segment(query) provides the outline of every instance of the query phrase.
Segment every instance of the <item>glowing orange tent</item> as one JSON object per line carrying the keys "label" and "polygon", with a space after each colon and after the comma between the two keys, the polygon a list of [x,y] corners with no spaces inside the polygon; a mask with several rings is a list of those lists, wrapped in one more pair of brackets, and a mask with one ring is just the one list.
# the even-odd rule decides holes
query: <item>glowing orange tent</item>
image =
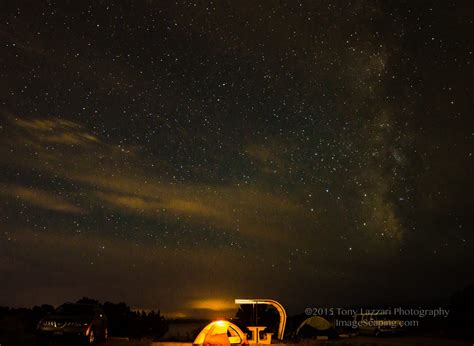
{"label": "glowing orange tent", "polygon": [[229,346],[232,345],[236,345],[247,344],[247,340],[245,335],[239,327],[232,323],[228,321],[221,320],[212,322],[205,327],[203,329],[198,335],[194,341],[192,345],[199,346],[204,346],[225,345]]}

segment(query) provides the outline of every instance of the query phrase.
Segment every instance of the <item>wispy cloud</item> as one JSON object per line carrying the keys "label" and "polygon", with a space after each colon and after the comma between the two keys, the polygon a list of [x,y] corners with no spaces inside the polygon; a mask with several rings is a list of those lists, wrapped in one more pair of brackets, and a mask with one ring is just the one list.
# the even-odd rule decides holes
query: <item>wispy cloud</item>
{"label": "wispy cloud", "polygon": [[27,187],[15,185],[4,185],[1,192],[4,196],[8,196],[37,207],[48,210],[52,210],[57,212],[79,214],[86,213],[83,209],[71,203],[64,198],[48,191]]}
{"label": "wispy cloud", "polygon": [[101,188],[96,194],[98,198],[115,208],[128,212],[159,218],[165,217],[186,216],[188,221],[193,221],[199,224],[207,224],[219,229],[224,229],[255,238],[271,239],[278,240],[286,239],[290,236],[286,231],[284,217],[305,219],[305,214],[299,206],[285,197],[260,190],[254,187],[243,188],[230,186],[208,186],[188,184],[181,184],[149,183],[145,185],[129,177],[114,177],[108,178],[97,176],[76,176],[77,180],[87,181]]}
{"label": "wispy cloud", "polygon": [[15,118],[14,120],[17,126],[25,131],[35,139],[41,142],[46,143],[70,145],[90,145],[93,143],[99,143],[98,138],[84,130],[78,123],[59,118],[41,119],[33,119]]}
{"label": "wispy cloud", "polygon": [[[257,175],[252,184],[240,184],[236,182],[225,184],[209,182],[206,178],[201,182],[197,179],[179,182],[169,179],[164,168],[171,164],[165,160],[153,160],[154,169],[150,171],[145,164],[148,159],[140,153],[140,148],[130,148],[106,143],[90,134],[85,127],[77,123],[56,118],[31,120],[9,116],[10,135],[1,140],[5,145],[0,146],[1,159],[4,164],[41,171],[45,177],[58,177],[81,188],[80,198],[92,208],[100,209],[105,208],[161,222],[167,219],[188,225],[204,226],[206,230],[224,231],[246,239],[258,241],[270,241],[274,244],[294,244],[295,248],[305,247],[317,231],[319,241],[326,241],[334,238],[338,223],[334,227],[333,219],[347,214],[337,203],[328,212],[314,212],[299,195],[296,189],[291,196],[265,183],[269,169],[284,169],[288,164],[285,150],[291,150],[274,140],[266,146],[246,142],[245,149],[250,158],[263,175]],[[381,189],[376,182],[382,178],[376,178],[372,184],[379,199],[359,207],[366,215],[367,239],[378,241],[382,232],[395,243],[402,239],[403,231],[392,205],[388,205],[382,196],[386,189]],[[40,198],[38,194],[22,192],[22,198],[45,208],[66,212],[81,212],[73,205],[64,204],[53,199]],[[63,143],[75,142],[79,145],[60,145],[54,150],[50,150],[48,143],[71,137]],[[328,203],[330,196],[325,193],[319,196],[315,188],[312,194],[314,200],[323,199]]]}
{"label": "wispy cloud", "polygon": [[[273,240],[279,242],[283,240],[291,241],[295,238],[287,229],[295,227],[288,224],[292,219],[303,225],[310,215],[297,201],[291,199],[286,195],[261,188],[256,184],[213,184],[208,182],[190,181],[178,183],[162,177],[159,171],[151,173],[142,169],[145,159],[132,150],[105,143],[88,132],[86,128],[77,123],[57,118],[41,119],[11,118],[10,126],[16,129],[16,137],[7,139],[7,142],[16,143],[11,152],[21,150],[22,161],[17,161],[17,156],[8,151],[3,159],[14,165],[28,165],[37,170],[43,171],[47,175],[59,177],[80,186],[84,193],[82,195],[93,206],[104,206],[123,212],[153,219],[182,217],[188,223],[208,226],[212,229],[230,231],[247,238]],[[62,146],[57,150],[48,150],[46,143],[75,144]],[[29,142],[27,146],[17,144],[25,142],[24,133],[27,133]],[[156,166],[167,166],[167,161],[156,161]]]}

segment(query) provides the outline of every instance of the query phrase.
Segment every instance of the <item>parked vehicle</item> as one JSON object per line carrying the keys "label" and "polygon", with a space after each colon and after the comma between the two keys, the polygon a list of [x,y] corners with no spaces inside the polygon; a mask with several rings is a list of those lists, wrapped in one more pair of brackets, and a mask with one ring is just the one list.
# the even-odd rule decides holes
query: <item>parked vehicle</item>
{"label": "parked vehicle", "polygon": [[47,345],[50,340],[59,338],[64,339],[76,339],[81,341],[88,345],[92,345],[99,341],[106,341],[108,334],[108,326],[107,319],[101,307],[97,305],[88,304],[66,303],[59,307],[40,321],[37,326],[37,337],[40,345]]}

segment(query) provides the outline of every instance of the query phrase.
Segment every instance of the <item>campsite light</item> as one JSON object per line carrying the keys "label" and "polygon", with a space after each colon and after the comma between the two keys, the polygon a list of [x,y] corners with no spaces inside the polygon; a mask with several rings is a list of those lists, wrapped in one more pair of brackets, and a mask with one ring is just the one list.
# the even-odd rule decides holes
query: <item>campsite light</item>
{"label": "campsite light", "polygon": [[219,321],[216,321],[216,325],[222,327],[226,326],[227,325],[226,321],[221,320],[217,320]]}

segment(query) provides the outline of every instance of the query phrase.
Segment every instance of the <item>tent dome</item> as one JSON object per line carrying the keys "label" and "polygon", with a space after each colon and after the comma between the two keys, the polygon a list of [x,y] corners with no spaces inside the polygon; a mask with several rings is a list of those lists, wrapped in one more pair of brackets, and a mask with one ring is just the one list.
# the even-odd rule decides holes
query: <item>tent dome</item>
{"label": "tent dome", "polygon": [[247,343],[246,336],[239,327],[232,323],[228,321],[221,320],[212,322],[202,329],[202,330],[194,340],[193,345],[197,346],[228,345],[238,345]]}
{"label": "tent dome", "polygon": [[296,331],[296,335],[303,338],[308,337],[323,336],[327,336],[331,338],[336,336],[337,334],[334,329],[332,324],[326,319],[320,316],[313,316],[303,321]]}

